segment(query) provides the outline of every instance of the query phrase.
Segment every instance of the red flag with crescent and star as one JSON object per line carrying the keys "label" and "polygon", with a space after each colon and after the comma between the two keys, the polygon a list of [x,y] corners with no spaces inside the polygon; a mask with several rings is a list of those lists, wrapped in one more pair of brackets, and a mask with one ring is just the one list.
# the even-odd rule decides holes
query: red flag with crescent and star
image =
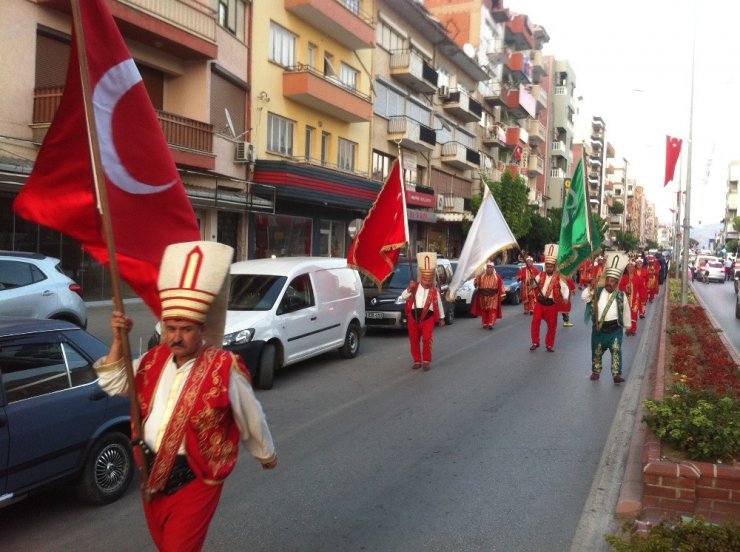
{"label": "red flag with crescent and star", "polygon": [[399,159],[394,162],[387,179],[380,191],[361,228],[355,237],[348,253],[348,265],[361,271],[373,279],[378,287],[394,270],[402,249],[408,241],[409,232],[406,211],[405,192]]}
{"label": "red flag with crescent and star", "polygon": [[[157,288],[159,266],[165,247],[172,243],[201,240],[198,223],[139,72],[108,9],[102,0],[87,0],[80,3],[84,41],[88,65],[95,119],[120,275],[159,317],[161,308]],[[13,208],[23,218],[57,230],[74,238],[100,263],[107,265],[109,257],[95,190],[88,132],[86,124],[80,66],[75,37],[78,30],[74,28],[68,72],[62,100],[39,152],[33,171],[14,203]]]}
{"label": "red flag with crescent and star", "polygon": [[676,164],[681,150],[682,140],[677,138],[666,135],[666,153],[665,176],[664,186],[668,184],[674,177]]}

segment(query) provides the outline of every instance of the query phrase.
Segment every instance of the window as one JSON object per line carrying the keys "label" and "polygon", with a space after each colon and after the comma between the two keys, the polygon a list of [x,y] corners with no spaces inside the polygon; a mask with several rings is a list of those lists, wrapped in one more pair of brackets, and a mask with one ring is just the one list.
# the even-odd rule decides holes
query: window
{"label": "window", "polygon": [[244,29],[245,13],[245,4],[244,0],[218,0],[218,24],[239,39],[243,41],[245,37]]}
{"label": "window", "polygon": [[286,289],[285,293],[276,313],[278,315],[295,311],[316,305],[315,304],[314,296],[309,274],[303,274],[292,280]]}
{"label": "window", "polygon": [[342,62],[340,68],[340,79],[343,85],[347,88],[354,91],[357,89],[357,84],[359,73],[358,71],[346,64]]}
{"label": "window", "polygon": [[373,151],[372,156],[372,173],[371,178],[374,180],[385,180],[389,174],[391,165],[394,159],[394,157],[379,151]]}
{"label": "window", "polygon": [[340,0],[340,3],[357,16],[359,14],[360,4],[360,0]]}
{"label": "window", "polygon": [[311,126],[306,126],[305,135],[305,140],[304,151],[305,161],[310,162],[312,155],[312,146],[314,130]]}
{"label": "window", "polygon": [[293,136],[294,122],[279,116],[272,113],[268,113],[268,129],[267,150],[278,154],[289,156],[293,156]]}
{"label": "window", "polygon": [[345,257],[345,246],[346,224],[342,222],[322,220],[320,228],[320,255],[327,257]]}
{"label": "window", "polygon": [[285,67],[292,67],[295,63],[295,55],[296,35],[271,21],[270,27],[269,48],[269,59]]}
{"label": "window", "polygon": [[341,138],[339,138],[338,145],[338,169],[346,171],[353,172],[355,167],[355,157],[357,144]]}
{"label": "window", "polygon": [[260,214],[255,216],[255,258],[283,257],[311,255],[312,220],[308,218],[280,215],[272,215]]}
{"label": "window", "polygon": [[376,81],[376,100],[374,106],[375,113],[386,118],[405,114],[405,96],[391,88],[381,81]]}
{"label": "window", "polygon": [[322,132],[321,141],[321,165],[328,165],[329,145],[330,135],[326,132]]}
{"label": "window", "polygon": [[318,47],[313,43],[309,43],[308,45],[307,58],[307,62],[310,69],[316,69],[316,59]]}
{"label": "window", "polygon": [[404,49],[405,45],[405,37],[393,29],[387,24],[384,21],[380,20],[377,25],[376,38],[378,45],[386,50],[391,52]]}
{"label": "window", "polygon": [[30,263],[10,261],[0,261],[0,284],[5,289],[11,289],[26,286],[47,279],[38,267]]}
{"label": "window", "polygon": [[326,77],[332,79],[338,79],[339,77],[334,67],[333,62],[333,56],[329,53],[325,51],[324,58],[324,63],[323,72]]}
{"label": "window", "polygon": [[430,121],[431,109],[414,101],[410,99],[406,102],[406,114],[412,119],[426,126],[430,126]]}

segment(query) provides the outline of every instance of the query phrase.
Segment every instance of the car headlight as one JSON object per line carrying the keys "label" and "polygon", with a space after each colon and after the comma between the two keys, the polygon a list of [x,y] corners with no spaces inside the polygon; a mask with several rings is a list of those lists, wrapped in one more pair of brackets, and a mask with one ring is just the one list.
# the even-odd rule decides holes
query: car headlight
{"label": "car headlight", "polygon": [[511,291],[512,287],[508,285],[505,285],[504,288],[507,293]]}
{"label": "car headlight", "polygon": [[394,303],[394,304],[398,305],[402,305],[406,303],[406,301],[407,300],[403,299],[402,295],[399,295],[396,299]]}
{"label": "car headlight", "polygon": [[235,345],[250,342],[253,338],[255,332],[254,328],[249,328],[226,334],[224,337],[223,342],[223,346]]}

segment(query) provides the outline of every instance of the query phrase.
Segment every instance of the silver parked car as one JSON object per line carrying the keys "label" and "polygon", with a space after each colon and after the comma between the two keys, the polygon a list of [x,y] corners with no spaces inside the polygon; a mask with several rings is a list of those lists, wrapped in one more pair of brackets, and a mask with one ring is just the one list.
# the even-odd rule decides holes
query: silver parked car
{"label": "silver parked car", "polygon": [[0,251],[0,315],[5,316],[65,320],[85,329],[87,325],[87,313],[80,286],[62,271],[59,259],[36,253],[12,251]]}

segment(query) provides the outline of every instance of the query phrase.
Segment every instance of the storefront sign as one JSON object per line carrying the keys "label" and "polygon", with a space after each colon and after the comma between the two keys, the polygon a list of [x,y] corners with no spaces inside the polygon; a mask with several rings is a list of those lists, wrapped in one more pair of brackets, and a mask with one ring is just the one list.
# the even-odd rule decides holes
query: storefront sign
{"label": "storefront sign", "polygon": [[425,222],[430,223],[436,223],[437,219],[436,213],[428,211],[423,211],[411,209],[407,209],[407,214],[408,220],[413,221]]}
{"label": "storefront sign", "polygon": [[434,195],[421,193],[414,191],[406,190],[406,201],[408,205],[414,205],[424,207],[433,207],[435,203],[435,199]]}

